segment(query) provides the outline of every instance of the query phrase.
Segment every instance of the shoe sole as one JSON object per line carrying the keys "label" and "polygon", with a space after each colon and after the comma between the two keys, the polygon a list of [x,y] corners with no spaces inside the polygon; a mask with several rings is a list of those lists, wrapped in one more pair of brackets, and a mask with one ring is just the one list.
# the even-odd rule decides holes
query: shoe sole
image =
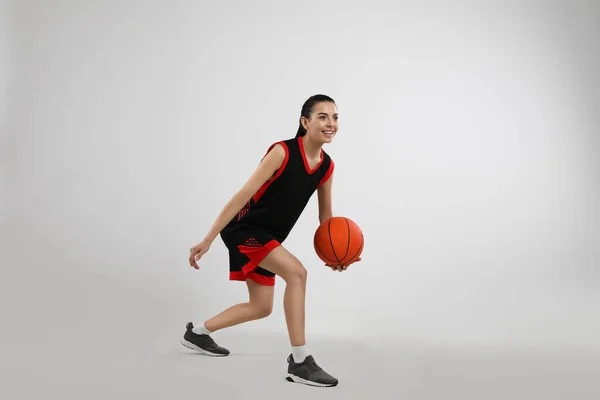
{"label": "shoe sole", "polygon": [[286,378],[287,381],[295,383],[299,383],[304,384],[309,386],[320,387],[332,387],[337,386],[337,383],[327,384],[319,383],[306,380],[302,378],[296,376],[292,374],[288,374]]}
{"label": "shoe sole", "polygon": [[202,349],[194,344],[184,339],[180,340],[180,342],[185,347],[198,352],[204,355],[215,357],[224,357],[228,355],[229,354],[225,354],[213,353],[206,350]]}

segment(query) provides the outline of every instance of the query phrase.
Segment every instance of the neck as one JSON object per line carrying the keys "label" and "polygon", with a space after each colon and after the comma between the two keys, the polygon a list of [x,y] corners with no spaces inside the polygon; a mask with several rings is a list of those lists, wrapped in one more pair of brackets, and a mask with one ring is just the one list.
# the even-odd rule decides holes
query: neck
{"label": "neck", "polygon": [[307,157],[312,158],[318,158],[320,157],[322,144],[313,142],[308,136],[309,135],[304,135],[301,139],[303,143],[304,150]]}

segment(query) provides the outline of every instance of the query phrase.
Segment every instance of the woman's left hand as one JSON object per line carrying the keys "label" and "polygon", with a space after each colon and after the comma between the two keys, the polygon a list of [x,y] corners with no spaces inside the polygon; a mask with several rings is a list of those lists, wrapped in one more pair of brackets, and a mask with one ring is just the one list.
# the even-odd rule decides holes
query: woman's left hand
{"label": "woman's left hand", "polygon": [[[341,272],[346,270],[352,263],[349,263],[350,264],[324,264],[327,266],[331,268],[333,272],[334,271],[338,271]],[[353,262],[357,262],[361,261],[361,258],[359,258]]]}

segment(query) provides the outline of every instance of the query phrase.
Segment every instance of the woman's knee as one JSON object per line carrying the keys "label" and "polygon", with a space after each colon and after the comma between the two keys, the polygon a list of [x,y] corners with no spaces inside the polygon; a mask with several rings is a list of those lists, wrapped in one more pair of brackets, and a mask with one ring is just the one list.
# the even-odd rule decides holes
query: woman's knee
{"label": "woman's knee", "polygon": [[305,284],[307,280],[307,271],[305,267],[298,261],[293,267],[289,269],[286,279],[285,279],[287,283],[298,283]]}
{"label": "woman's knee", "polygon": [[247,281],[249,292],[249,300],[250,312],[254,318],[263,318],[268,316],[272,313],[274,294],[274,288],[270,286],[264,286],[256,283],[250,280]]}
{"label": "woman's knee", "polygon": [[254,311],[257,318],[265,318],[271,315],[273,308],[273,304],[271,303],[262,303],[255,306]]}
{"label": "woman's knee", "polygon": [[250,305],[251,313],[253,317],[259,319],[268,317],[272,313],[273,307],[273,301],[263,301],[259,302],[255,301],[250,301]]}
{"label": "woman's knee", "polygon": [[306,283],[307,277],[307,271],[299,260],[283,247],[279,246],[273,250],[265,257],[261,266],[266,269],[276,274],[285,280],[287,284],[294,283]]}

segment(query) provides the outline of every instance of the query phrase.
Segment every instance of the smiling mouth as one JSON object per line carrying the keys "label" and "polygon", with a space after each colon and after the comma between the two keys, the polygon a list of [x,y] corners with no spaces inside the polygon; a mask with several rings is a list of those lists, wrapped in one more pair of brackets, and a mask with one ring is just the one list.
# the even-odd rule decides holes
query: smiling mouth
{"label": "smiling mouth", "polygon": [[323,131],[321,132],[327,135],[332,135],[333,133],[333,131]]}

